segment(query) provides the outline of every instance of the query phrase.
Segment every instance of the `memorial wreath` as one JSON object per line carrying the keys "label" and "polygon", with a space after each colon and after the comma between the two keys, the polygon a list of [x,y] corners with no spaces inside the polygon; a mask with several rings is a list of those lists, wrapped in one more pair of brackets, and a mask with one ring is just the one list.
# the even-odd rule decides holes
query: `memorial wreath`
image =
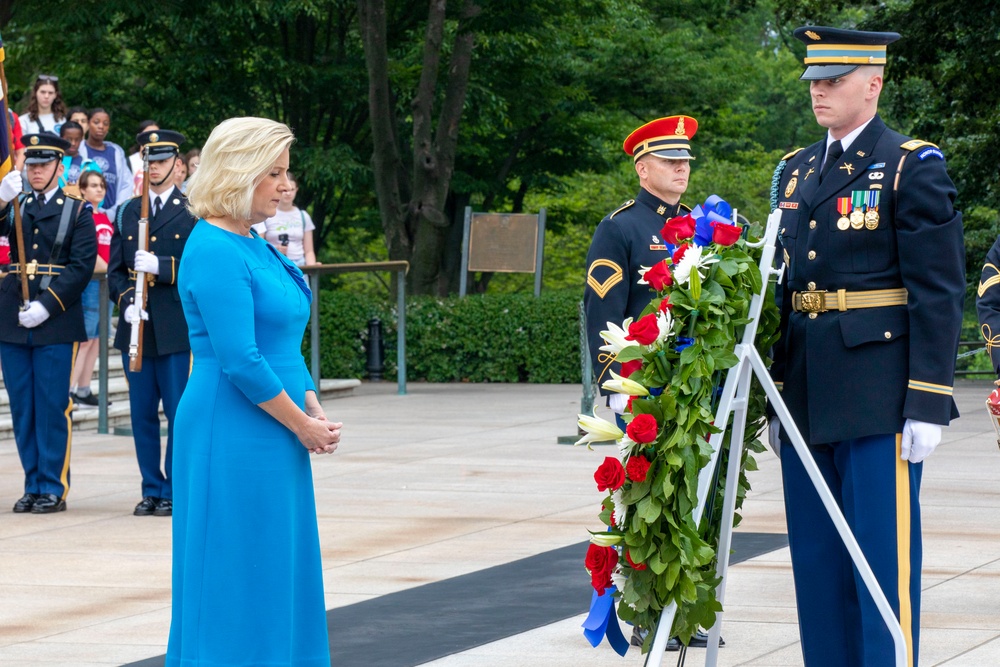
{"label": "memorial wreath", "polygon": [[[593,533],[585,562],[596,594],[585,632],[595,647],[605,633],[619,652],[624,652],[617,622],[612,629],[619,639],[613,640],[609,620],[613,605],[620,619],[646,629],[654,628],[662,610],[674,601],[678,607],[672,634],[686,644],[699,627],[710,627],[721,607],[717,600],[716,554],[725,478],[716,474],[715,499],[711,499],[699,525],[694,521],[699,473],[708,463],[712,452],[708,438],[721,430],[713,421],[726,369],[738,364],[734,349],[748,320],[751,298],[760,291],[762,278],[758,265],[760,251],[747,243],[747,237],[763,231],[756,225],[746,230],[731,221],[731,206],[714,195],[688,214],[667,220],[661,235],[671,257],[641,271],[638,282],[649,285],[655,294],[639,319],[607,324],[602,351],[622,365],[603,388],[630,396],[624,413],[625,433],[615,424],[594,416],[580,415],[579,425],[586,434],[577,444],[616,440],[620,456],[606,458],[594,474],[598,490],[606,493],[599,518],[608,528]],[[764,451],[758,436],[763,430],[766,398],[756,382],[751,391],[737,502],[739,508],[749,486],[744,472],[757,469],[751,452]],[[772,299],[767,299],[758,329],[757,348],[765,351],[773,342],[779,318]],[[728,433],[717,468],[725,470],[728,448]],[[603,622],[593,618],[603,599]],[[642,651],[648,651],[653,633],[648,633]]]}

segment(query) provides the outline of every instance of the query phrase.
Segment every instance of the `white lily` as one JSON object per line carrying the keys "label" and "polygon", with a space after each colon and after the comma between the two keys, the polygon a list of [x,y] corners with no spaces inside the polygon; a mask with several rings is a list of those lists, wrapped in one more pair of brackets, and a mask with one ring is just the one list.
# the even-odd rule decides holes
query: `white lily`
{"label": "white lily", "polygon": [[711,255],[702,258],[703,250],[702,246],[690,245],[673,270],[673,275],[675,282],[685,285],[689,284],[691,271],[697,269],[700,277],[703,278],[707,275],[700,270],[705,268],[719,261],[718,257]]}
{"label": "white lily", "polygon": [[609,371],[613,379],[605,381],[602,385],[602,389],[632,396],[648,396],[649,392],[646,387],[639,383],[623,377],[613,371]]}
{"label": "white lily", "polygon": [[586,432],[584,436],[574,444],[577,445],[595,442],[617,441],[625,435],[616,424],[592,415],[578,414],[578,426]]}
{"label": "white lily", "polygon": [[633,318],[629,317],[623,323],[622,328],[611,322],[607,322],[608,330],[599,332],[601,336],[607,343],[598,349],[616,356],[623,348],[638,345],[637,341],[631,340],[626,340],[629,325],[633,322]]}
{"label": "white lily", "polygon": [[604,533],[594,534],[591,535],[590,542],[596,545],[606,547],[615,546],[623,541],[623,535],[607,532]]}

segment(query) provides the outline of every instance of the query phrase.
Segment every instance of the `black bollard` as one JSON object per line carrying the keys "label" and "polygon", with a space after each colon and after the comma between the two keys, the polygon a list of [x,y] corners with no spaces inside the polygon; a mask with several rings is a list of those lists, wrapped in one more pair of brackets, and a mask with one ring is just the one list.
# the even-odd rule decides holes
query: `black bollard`
{"label": "black bollard", "polygon": [[383,343],[381,321],[377,318],[371,318],[368,323],[368,346],[367,350],[368,356],[367,370],[371,381],[382,381],[385,368],[384,365],[384,347]]}

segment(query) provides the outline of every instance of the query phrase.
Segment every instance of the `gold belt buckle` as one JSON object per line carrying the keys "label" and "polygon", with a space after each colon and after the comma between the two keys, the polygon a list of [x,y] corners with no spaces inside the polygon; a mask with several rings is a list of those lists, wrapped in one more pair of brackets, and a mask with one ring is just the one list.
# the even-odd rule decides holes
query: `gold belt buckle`
{"label": "gold belt buckle", "polygon": [[33,260],[26,265],[26,275],[31,276],[36,275],[38,268],[38,264],[37,260]]}
{"label": "gold belt buckle", "polygon": [[828,311],[824,303],[824,295],[827,290],[819,290],[817,291],[807,291],[798,293],[800,301],[801,311],[808,313],[819,313]]}

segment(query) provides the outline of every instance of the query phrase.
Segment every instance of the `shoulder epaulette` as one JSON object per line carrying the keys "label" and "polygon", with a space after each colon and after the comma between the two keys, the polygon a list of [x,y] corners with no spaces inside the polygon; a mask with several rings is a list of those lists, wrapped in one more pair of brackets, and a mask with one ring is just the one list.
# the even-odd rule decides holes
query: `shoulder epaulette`
{"label": "shoulder epaulette", "polygon": [[797,154],[798,153],[804,149],[800,147],[788,153],[781,158],[782,161],[786,161]]}
{"label": "shoulder epaulette", "polygon": [[75,195],[68,193],[64,191],[63,193],[67,198],[72,199],[79,201],[84,201],[84,198],[80,195]]}
{"label": "shoulder epaulette", "polygon": [[922,147],[926,147],[939,148],[938,146],[932,143],[925,141],[917,139],[913,139],[901,144],[901,148],[908,151],[912,151]]}
{"label": "shoulder epaulette", "polygon": [[635,199],[631,199],[626,202],[620,207],[610,214],[609,219],[613,218],[617,214],[622,211],[630,207],[635,203]]}
{"label": "shoulder epaulette", "polygon": [[685,212],[685,213],[689,213],[692,211],[691,207],[690,207],[683,203],[679,203],[679,210]]}

